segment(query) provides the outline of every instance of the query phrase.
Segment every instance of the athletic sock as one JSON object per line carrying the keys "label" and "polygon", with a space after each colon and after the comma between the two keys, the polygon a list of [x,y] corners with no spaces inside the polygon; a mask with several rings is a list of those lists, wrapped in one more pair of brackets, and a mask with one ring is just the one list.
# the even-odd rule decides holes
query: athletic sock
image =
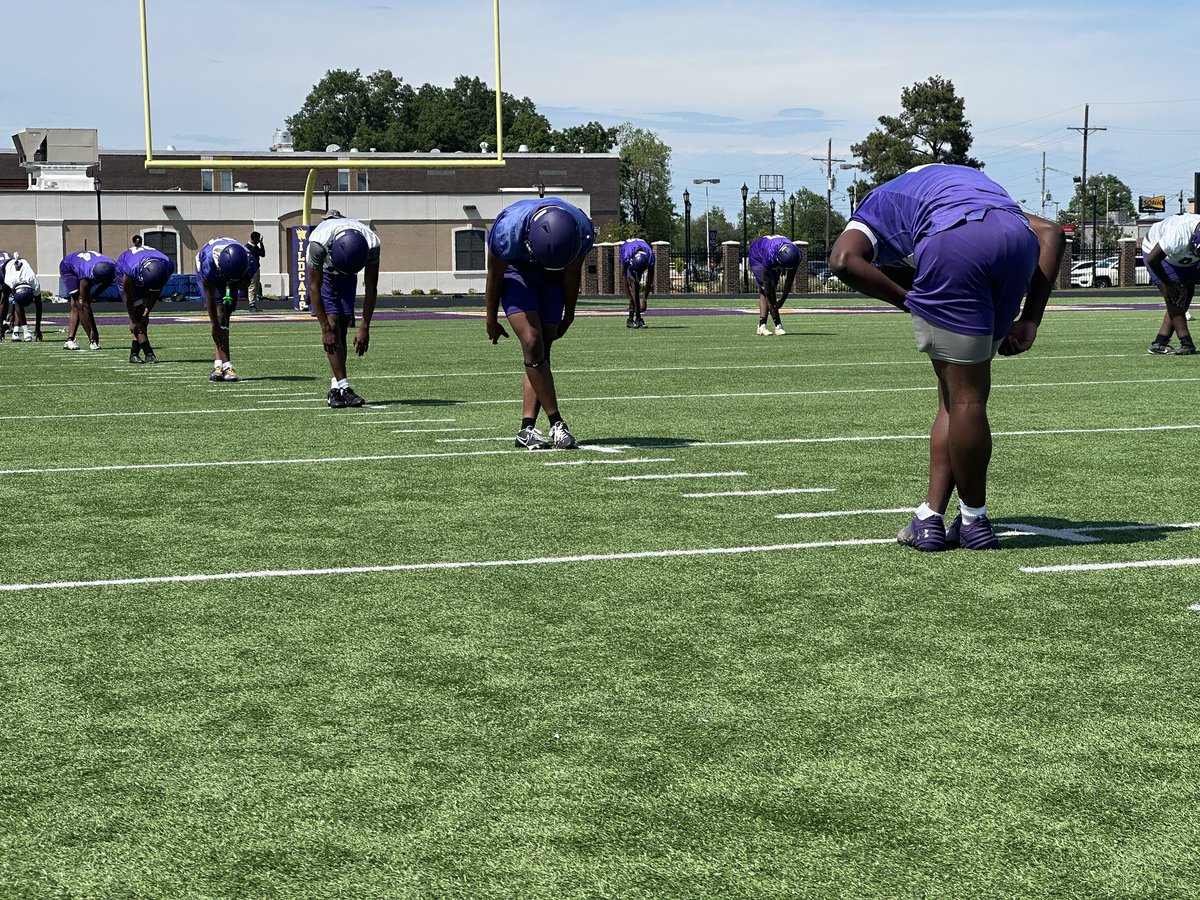
{"label": "athletic sock", "polygon": [[563,421],[562,417],[558,412],[553,414],[548,414],[549,423],[551,427]]}
{"label": "athletic sock", "polygon": [[970,525],[979,518],[987,515],[987,510],[986,505],[979,507],[972,507],[960,502],[960,513],[962,517],[963,525]]}
{"label": "athletic sock", "polygon": [[139,352],[140,348],[139,342],[134,339],[131,343],[131,354],[136,354]]}
{"label": "athletic sock", "polygon": [[232,364],[231,361],[224,361],[219,364],[221,369],[226,371],[232,368]]}
{"label": "athletic sock", "polygon": [[915,512],[916,517],[920,519],[926,519],[935,516],[941,517],[942,514],[933,509],[927,502],[923,502],[917,509]]}
{"label": "athletic sock", "polygon": [[151,345],[148,340],[140,343],[140,349],[145,353],[152,353],[153,351]]}
{"label": "athletic sock", "polygon": [[1171,335],[1166,335],[1158,334],[1154,339],[1152,343],[1157,344],[1165,344],[1169,343]]}
{"label": "athletic sock", "polygon": [[348,389],[350,386],[348,379],[340,379],[335,382],[335,386],[340,389]]}
{"label": "athletic sock", "polygon": [[521,429],[525,429],[534,427],[536,420],[534,417],[523,417],[521,421]]}
{"label": "athletic sock", "polygon": [[760,326],[765,326],[767,322],[767,321],[766,317],[761,317],[760,315]]}

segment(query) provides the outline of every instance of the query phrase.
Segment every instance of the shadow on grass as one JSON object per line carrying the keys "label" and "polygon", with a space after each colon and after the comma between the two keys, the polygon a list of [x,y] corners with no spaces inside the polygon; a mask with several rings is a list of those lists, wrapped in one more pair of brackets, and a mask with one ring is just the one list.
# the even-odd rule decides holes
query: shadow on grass
{"label": "shadow on grass", "polygon": [[1037,548],[1078,544],[1130,544],[1148,541],[1161,541],[1170,534],[1183,530],[1177,525],[1110,520],[1073,520],[1045,517],[1007,517],[995,522],[995,529],[1002,538],[1005,549]]}
{"label": "shadow on grass", "polygon": [[402,407],[440,407],[457,405],[466,401],[455,399],[407,399],[377,400],[367,397],[367,403],[371,406]]}
{"label": "shadow on grass", "polygon": [[588,437],[584,442],[588,444],[602,447],[607,446],[621,446],[648,449],[681,449],[701,444],[704,441],[682,438],[634,436],[615,437],[610,436],[595,439]]}

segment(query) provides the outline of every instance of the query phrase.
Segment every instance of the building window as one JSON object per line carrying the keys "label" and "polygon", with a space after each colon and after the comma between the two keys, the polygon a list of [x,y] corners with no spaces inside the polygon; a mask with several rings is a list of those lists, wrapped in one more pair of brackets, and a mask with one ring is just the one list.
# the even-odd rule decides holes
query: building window
{"label": "building window", "polygon": [[348,192],[350,189],[350,169],[338,169],[338,183],[337,190],[340,192]]}
{"label": "building window", "polygon": [[455,272],[461,272],[482,271],[486,270],[485,246],[486,242],[486,231],[482,229],[468,228],[454,231],[455,263]]}
{"label": "building window", "polygon": [[219,173],[220,185],[220,190],[224,192],[229,192],[233,190],[233,177],[231,171],[223,171]]}
{"label": "building window", "polygon": [[368,172],[364,170],[356,173],[356,187],[357,191],[364,192],[369,190],[369,186]]}
{"label": "building window", "polygon": [[202,169],[200,173],[201,184],[200,188],[202,192],[210,192],[214,191],[214,171],[210,169]]}
{"label": "building window", "polygon": [[179,238],[177,232],[164,230],[143,231],[142,237],[144,246],[161,252],[169,258],[177,273],[179,270]]}

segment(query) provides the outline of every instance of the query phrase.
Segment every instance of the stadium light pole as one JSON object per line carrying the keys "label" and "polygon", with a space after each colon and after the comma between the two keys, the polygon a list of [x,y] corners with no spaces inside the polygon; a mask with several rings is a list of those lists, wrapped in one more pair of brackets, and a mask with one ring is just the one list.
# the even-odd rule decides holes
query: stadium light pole
{"label": "stadium light pole", "polygon": [[743,221],[742,263],[743,271],[743,291],[748,293],[748,267],[747,258],[748,246],[747,242],[748,234],[747,211],[747,201],[749,190],[748,186],[745,182],[741,188]]}
{"label": "stadium light pole", "polygon": [[709,215],[709,190],[708,185],[721,183],[719,178],[705,178],[701,179],[693,179],[693,184],[705,184],[705,190],[706,209],[705,224],[706,262],[711,276],[712,271],[711,248],[711,241]]}
{"label": "stadium light pole", "polygon": [[329,201],[330,183],[328,179],[326,179],[323,184],[325,212],[328,213],[329,209]]}
{"label": "stadium light pole", "polygon": [[794,243],[795,239],[795,194],[792,194],[789,201],[790,209],[790,220],[789,237]]}
{"label": "stadium light pole", "polygon": [[685,189],[683,194],[685,217],[685,233],[684,237],[685,249],[684,282],[683,293],[690,293],[691,238],[691,204],[689,192]]}
{"label": "stadium light pole", "polygon": [[771,221],[771,232],[774,234],[776,230],[776,200],[772,197],[770,201]]}
{"label": "stadium light pole", "polygon": [[94,186],[96,197],[97,234],[98,252],[103,254],[102,221],[102,188],[101,181],[98,175],[94,179]]}

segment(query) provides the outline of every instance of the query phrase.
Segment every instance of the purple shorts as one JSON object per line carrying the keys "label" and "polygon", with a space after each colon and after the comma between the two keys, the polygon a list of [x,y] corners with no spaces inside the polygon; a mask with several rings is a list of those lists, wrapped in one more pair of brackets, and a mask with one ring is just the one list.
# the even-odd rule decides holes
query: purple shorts
{"label": "purple shorts", "polygon": [[79,293],[79,279],[67,265],[65,265],[65,260],[60,263],[59,275],[60,273],[60,289],[59,296],[66,297],[70,297]]}
{"label": "purple shorts", "polygon": [[[1190,266],[1175,266],[1165,259],[1160,262],[1170,280],[1186,285],[1194,283],[1200,275],[1200,263]],[[1146,267],[1152,285],[1158,286],[1163,283],[1149,266]]]}
{"label": "purple shorts", "polygon": [[996,341],[1005,337],[1018,313],[1039,257],[1039,243],[1024,217],[1002,210],[992,210],[981,220],[965,221],[945,231],[931,235],[918,242],[914,254],[916,275],[905,305],[914,314],[946,330],[960,334],[991,335]]}
{"label": "purple shorts", "polygon": [[322,276],[321,291],[321,300],[327,314],[335,314],[347,319],[353,324],[355,317],[355,300],[357,289],[357,276],[324,272]]}
{"label": "purple shorts", "polygon": [[506,315],[510,317],[516,313],[537,312],[543,324],[559,325],[562,321],[564,306],[563,286],[561,273],[548,273],[538,267],[518,268],[509,264],[504,273],[501,291],[501,302]]}

